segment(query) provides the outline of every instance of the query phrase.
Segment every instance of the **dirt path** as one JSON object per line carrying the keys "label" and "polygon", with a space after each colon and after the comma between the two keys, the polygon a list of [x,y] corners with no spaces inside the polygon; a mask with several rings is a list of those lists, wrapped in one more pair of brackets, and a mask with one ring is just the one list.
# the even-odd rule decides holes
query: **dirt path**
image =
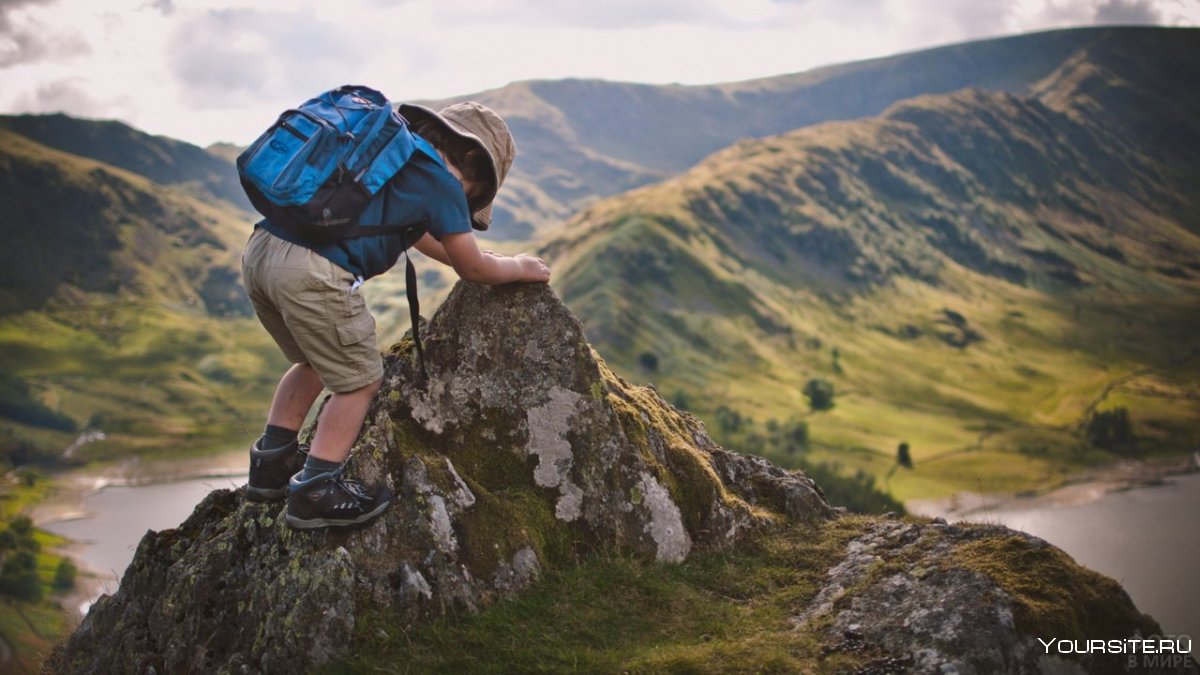
{"label": "dirt path", "polygon": [[12,660],[14,656],[14,651],[3,635],[0,635],[0,665],[4,665]]}

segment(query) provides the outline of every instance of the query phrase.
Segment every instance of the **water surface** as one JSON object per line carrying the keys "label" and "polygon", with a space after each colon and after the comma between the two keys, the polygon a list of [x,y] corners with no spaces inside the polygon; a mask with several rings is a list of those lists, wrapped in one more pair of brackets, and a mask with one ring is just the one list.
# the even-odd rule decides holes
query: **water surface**
{"label": "water surface", "polygon": [[1166,479],[1164,485],[1110,493],[1092,502],[1073,506],[1005,507],[972,513],[965,519],[981,522],[999,523],[1037,536],[1063,549],[1081,564],[1115,579],[1123,585],[1139,609],[1154,616],[1167,634],[1185,634],[1200,640],[1200,472]]}
{"label": "water surface", "polygon": [[205,478],[138,486],[108,486],[86,497],[83,504],[87,517],[46,524],[42,528],[84,544],[79,557],[87,567],[107,577],[105,584],[108,592],[115,591],[120,577],[132,559],[138,544],[147,531],[173,528],[181,524],[208,493],[215,489],[235,487],[246,483],[245,475],[233,477]]}

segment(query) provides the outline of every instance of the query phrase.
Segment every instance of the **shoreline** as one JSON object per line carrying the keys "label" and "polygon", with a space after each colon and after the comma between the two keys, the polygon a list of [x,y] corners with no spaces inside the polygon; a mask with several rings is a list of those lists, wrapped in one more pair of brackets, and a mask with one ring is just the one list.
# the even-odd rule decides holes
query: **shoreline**
{"label": "shoreline", "polygon": [[[81,468],[53,476],[53,488],[48,496],[30,509],[29,516],[37,527],[91,517],[84,505],[85,499],[108,487],[133,487],[196,479],[234,477],[248,473],[249,459],[245,449],[237,449],[201,457],[192,457],[178,460],[158,459],[146,462],[133,458],[103,468]],[[70,558],[79,571],[74,589],[59,598],[59,602],[68,616],[72,629],[80,623],[92,604],[103,595],[114,593],[119,584],[121,575],[111,570],[98,570],[89,565],[82,554],[82,549],[91,544],[86,540],[71,540],[67,544],[54,548],[57,552]]]}
{"label": "shoreline", "polygon": [[[1082,471],[1068,478],[1058,487],[1039,492],[984,493],[962,492],[943,498],[911,500],[904,505],[911,514],[954,521],[993,511],[1016,511],[1039,508],[1076,506],[1095,501],[1112,492],[1162,485],[1168,477],[1200,471],[1200,456],[1193,455],[1151,461],[1125,460]],[[50,524],[90,517],[83,500],[107,487],[133,487],[207,478],[220,478],[244,475],[248,472],[248,456],[245,450],[238,449],[203,457],[143,462],[133,459],[98,469],[80,469],[55,476],[55,487],[46,499],[31,509],[30,516],[38,527]],[[115,592],[120,580],[113,570],[95,570],[85,562],[80,550],[90,543],[85,540],[74,540],[56,550],[72,559],[80,571],[75,589],[59,600],[77,626],[92,603],[103,595]]]}
{"label": "shoreline", "polygon": [[243,475],[248,472],[249,460],[246,450],[227,450],[210,456],[174,460],[160,459],[144,462],[134,458],[101,468],[82,468],[56,475],[52,478],[54,486],[49,496],[30,510],[30,517],[37,526],[90,517],[84,506],[84,499],[108,487],[133,487],[206,478],[220,478]]}
{"label": "shoreline", "polygon": [[964,491],[947,497],[909,500],[904,506],[913,515],[944,519],[951,522],[994,511],[1021,511],[1034,509],[1079,506],[1093,502],[1108,494],[1139,488],[1162,486],[1167,478],[1200,471],[1200,453],[1193,453],[1186,456],[1147,461],[1124,459],[1108,465],[1087,469],[1069,477],[1059,486],[1041,491],[1030,491],[987,493]]}

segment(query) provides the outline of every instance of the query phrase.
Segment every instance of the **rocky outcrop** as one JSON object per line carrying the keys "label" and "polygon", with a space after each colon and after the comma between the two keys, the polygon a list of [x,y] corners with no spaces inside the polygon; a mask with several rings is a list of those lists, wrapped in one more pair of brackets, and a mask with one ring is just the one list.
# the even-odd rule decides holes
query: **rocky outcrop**
{"label": "rocky outcrop", "polygon": [[353,531],[292,531],[282,520],[282,506],[246,503],[239,491],[215,490],[179,529],[147,533],[116,594],[100,599],[51,666],[67,672],[296,672],[326,663],[353,641],[357,621],[379,611],[411,621],[456,610],[474,611],[530,585],[545,569],[567,565],[592,552],[632,553],[667,562],[680,562],[696,552],[731,546],[746,532],[794,521],[816,522],[835,515],[813,483],[800,473],[783,471],[760,459],[728,452],[709,440],[700,421],[667,405],[652,388],[632,386],[611,373],[585,340],[580,323],[546,286],[484,287],[460,284],[432,318],[423,336],[429,380],[422,380],[407,340],[392,349],[384,382],[351,458],[347,473],[366,482],[384,481],[392,486],[398,499],[380,521]]}
{"label": "rocky outcrop", "polygon": [[821,637],[827,653],[860,651],[880,656],[868,660],[861,673],[1051,673],[1061,675],[1128,672],[1171,672],[1138,665],[1121,655],[1099,653],[1066,655],[1046,645],[1063,639],[1104,640],[1148,637],[1159,632],[1154,620],[1139,613],[1118,583],[1075,564],[1065,553],[1040,539],[999,526],[949,525],[941,520],[927,523],[882,519],[848,544],[844,559],[827,572],[825,583],[803,611],[791,618],[798,631],[812,631]]}
{"label": "rocky outcrop", "polygon": [[1057,548],[1000,527],[960,527],[921,520],[842,518],[807,477],[716,446],[698,420],[665,404],[652,388],[633,386],[614,375],[588,345],[578,322],[546,286],[482,287],[459,284],[425,330],[428,380],[421,379],[408,340],[396,346],[387,361],[387,375],[350,460],[349,473],[368,482],[389,482],[398,498],[380,521],[349,531],[293,531],[282,521],[282,506],[246,503],[240,490],[216,490],[180,528],[146,534],[116,594],[99,599],[79,629],[47,664],[49,672],[208,673],[286,673],[311,671],[352,652],[378,624],[409,626],[450,612],[475,611],[533,585],[547,570],[564,568],[592,555],[629,555],[670,563],[733,546],[751,532],[820,538],[820,532],[851,528],[843,556],[824,573],[820,589],[798,594],[788,639],[815,637],[824,655],[858,665],[862,673],[1122,672],[1122,663],[1049,655],[1035,638],[1125,638],[1152,634],[1158,626],[1138,612],[1116,583],[1079,567]]}

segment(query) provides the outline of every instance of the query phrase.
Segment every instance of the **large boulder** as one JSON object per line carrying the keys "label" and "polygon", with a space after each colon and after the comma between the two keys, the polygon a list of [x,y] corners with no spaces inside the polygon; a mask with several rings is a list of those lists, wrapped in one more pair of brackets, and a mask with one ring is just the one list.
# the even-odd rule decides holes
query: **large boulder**
{"label": "large boulder", "polygon": [[665,403],[652,388],[633,386],[613,374],[587,343],[580,323],[545,285],[520,285],[492,288],[460,283],[429,322],[423,342],[429,379],[422,378],[409,340],[395,346],[388,358],[385,382],[372,406],[347,468],[352,477],[391,485],[398,498],[377,522],[352,530],[293,531],[283,521],[283,505],[246,503],[240,490],[213,491],[180,528],[146,534],[115,595],[102,597],[48,667],[63,672],[298,672],[329,662],[350,645],[358,621],[377,612],[412,622],[451,611],[474,611],[533,584],[546,569],[569,565],[591,553],[620,552],[670,562],[735,544],[744,533],[793,522],[818,522],[836,515],[811,480],[757,458],[726,451],[709,439],[701,422]]}
{"label": "large boulder", "polygon": [[[1140,613],[1117,583],[1076,565],[1066,554],[1042,541],[1001,527],[952,525],[920,518],[841,516],[804,475],[717,447],[699,421],[665,404],[652,388],[632,386],[610,372],[586,341],[579,323],[546,286],[479,287],[460,283],[435,315],[426,330],[428,380],[421,376],[408,339],[388,356],[386,379],[353,451],[348,472],[359,479],[390,483],[398,498],[378,521],[351,530],[295,531],[283,522],[283,506],[247,503],[240,490],[214,490],[179,529],[146,533],[116,594],[99,599],[80,627],[46,664],[46,671],[69,673],[288,673],[314,671],[371,641],[375,625],[408,627],[451,612],[474,612],[532,585],[547,571],[596,555],[625,555],[672,563],[735,545],[750,533],[758,540],[738,551],[827,545],[828,534],[848,535],[826,570],[802,570],[819,587],[787,589],[791,620],[762,634],[763,644],[778,640],[798,670],[825,670],[840,662],[861,673],[995,673],[1171,672],[1123,655],[1063,654],[1046,646],[1135,639],[1160,632],[1154,620]],[[823,561],[822,555],[798,555],[795,560]]]}

